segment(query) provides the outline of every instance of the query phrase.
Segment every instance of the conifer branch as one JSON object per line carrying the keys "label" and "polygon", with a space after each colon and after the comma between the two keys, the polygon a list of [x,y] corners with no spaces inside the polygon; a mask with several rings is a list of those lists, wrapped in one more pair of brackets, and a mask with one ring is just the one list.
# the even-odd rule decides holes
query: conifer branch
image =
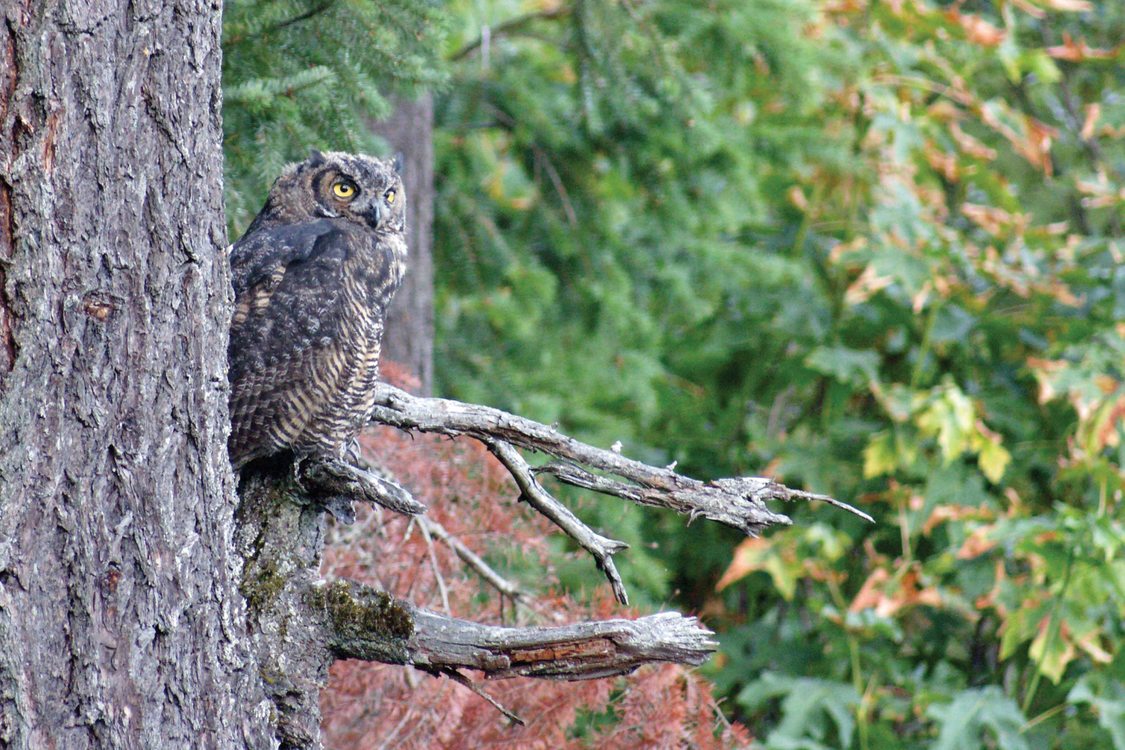
{"label": "conifer branch", "polygon": [[565,17],[571,14],[570,8],[561,7],[556,9],[533,12],[519,16],[489,27],[487,32],[461,48],[450,56],[449,61],[454,62],[463,59],[482,47],[486,38],[494,39],[517,32],[535,21],[556,19]]}

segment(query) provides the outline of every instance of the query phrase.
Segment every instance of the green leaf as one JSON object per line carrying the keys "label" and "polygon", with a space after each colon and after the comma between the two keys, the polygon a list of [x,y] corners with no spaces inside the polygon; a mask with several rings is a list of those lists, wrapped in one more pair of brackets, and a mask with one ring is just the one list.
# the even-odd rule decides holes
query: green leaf
{"label": "green leaf", "polygon": [[878,354],[873,351],[856,350],[838,346],[822,347],[815,348],[806,358],[806,363],[811,369],[834,378],[843,383],[862,387],[876,380],[879,360]]}
{"label": "green leaf", "polygon": [[1112,739],[1115,750],[1125,750],[1125,687],[1120,680],[1107,680],[1096,674],[1089,674],[1083,676],[1067,694],[1067,702],[1073,704],[1089,704],[1093,709],[1097,717],[1099,726],[1108,731]]}
{"label": "green leaf", "polygon": [[767,738],[766,746],[770,748],[808,747],[845,747],[850,745],[855,728],[855,711],[860,698],[850,684],[811,678],[792,678],[767,671],[740,692],[738,702],[750,711],[759,708],[770,699],[783,696],[781,707],[782,719]]}
{"label": "green leaf", "polygon": [[927,711],[927,715],[935,719],[940,727],[940,733],[932,750],[978,750],[984,745],[985,733],[995,737],[998,746],[1006,750],[1030,750],[1030,746],[1021,732],[1026,720],[1016,703],[997,686],[989,686],[984,688],[965,690],[957,694],[951,703],[944,705],[933,705]]}

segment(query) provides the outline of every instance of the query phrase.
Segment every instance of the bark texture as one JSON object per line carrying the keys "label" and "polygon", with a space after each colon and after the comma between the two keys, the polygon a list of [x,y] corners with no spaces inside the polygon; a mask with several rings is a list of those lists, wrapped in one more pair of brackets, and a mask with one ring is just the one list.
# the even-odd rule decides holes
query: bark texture
{"label": "bark texture", "polygon": [[407,274],[389,309],[382,356],[407,368],[420,381],[419,393],[426,395],[432,393],[433,375],[433,291],[432,238],[434,187],[432,131],[433,123],[433,97],[427,93],[414,100],[400,99],[392,116],[385,121],[375,124],[374,129],[395,149],[401,152],[404,160],[403,178],[408,198],[407,240],[410,254]]}
{"label": "bark texture", "polygon": [[275,743],[238,589],[241,561],[233,543],[234,485],[225,447],[227,401],[225,364],[229,298],[221,186],[220,3],[216,0],[17,0],[2,4],[0,35],[0,556],[0,747],[269,747]]}
{"label": "bark texture", "polygon": [[[298,480],[287,465],[270,469],[248,468],[242,479],[237,544],[246,561],[242,590],[248,604],[250,628],[267,692],[275,704],[282,750],[321,750],[319,696],[328,679],[328,669],[334,660],[350,658],[407,666],[451,678],[491,701],[485,692],[459,671],[466,668],[496,679],[524,675],[551,679],[578,680],[625,674],[645,664],[663,661],[697,665],[708,659],[717,645],[695,619],[667,612],[635,620],[611,620],[556,627],[502,627],[479,624],[426,611],[363,584],[345,580],[324,581],[319,575],[326,519],[319,486],[304,473]],[[495,703],[508,717],[523,722]]]}

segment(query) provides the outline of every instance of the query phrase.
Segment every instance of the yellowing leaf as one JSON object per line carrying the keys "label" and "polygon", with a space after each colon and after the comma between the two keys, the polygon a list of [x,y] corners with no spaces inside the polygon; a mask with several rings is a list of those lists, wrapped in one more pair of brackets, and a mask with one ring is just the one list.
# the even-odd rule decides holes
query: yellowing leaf
{"label": "yellowing leaf", "polygon": [[716,590],[721,591],[731,584],[755,571],[761,570],[763,566],[763,561],[767,553],[770,542],[767,538],[746,538],[736,547],[732,560],[716,585]]}
{"label": "yellowing leaf", "polygon": [[1093,9],[1093,4],[1087,0],[1039,0],[1043,5],[1052,10],[1064,12],[1086,12]]}
{"label": "yellowing leaf", "polygon": [[1096,102],[1086,105],[1084,122],[1081,131],[1081,137],[1086,140],[1091,139],[1094,135],[1096,125],[1101,113],[1101,104]]}
{"label": "yellowing leaf", "polygon": [[1096,662],[1102,664],[1110,664],[1113,660],[1113,654],[1102,647],[1099,640],[1102,633],[1100,629],[1096,628],[1078,638],[1076,642],[1078,647]]}
{"label": "yellowing leaf", "polygon": [[956,557],[962,560],[973,559],[983,554],[996,546],[996,542],[989,538],[989,535],[992,530],[992,525],[987,526],[983,526],[973,531],[965,541],[957,552]]}
{"label": "yellowing leaf", "polygon": [[986,439],[982,443],[978,455],[978,464],[982,472],[994,484],[999,483],[1011,459],[1010,453],[1001,445],[999,441]]}
{"label": "yellowing leaf", "polygon": [[892,617],[907,607],[922,605],[937,607],[942,607],[942,598],[940,593],[934,586],[924,587],[919,586],[920,577],[916,569],[912,567],[895,579],[891,579],[889,572],[883,568],[877,568],[867,579],[849,606],[849,611],[856,612],[872,608],[881,617]]}
{"label": "yellowing leaf", "polygon": [[999,46],[1006,36],[1006,32],[998,28],[980,16],[973,14],[963,14],[956,10],[949,10],[946,15],[952,20],[958,23],[965,32],[968,39],[972,43],[987,47]]}
{"label": "yellowing leaf", "polygon": [[1051,618],[1044,618],[1040,624],[1039,631],[1028,652],[1032,659],[1037,662],[1040,672],[1055,684],[1061,680],[1067,665],[1077,656],[1077,651],[1069,636],[1068,628],[1065,622],[1060,623],[1053,627],[1049,624]]}
{"label": "yellowing leaf", "polygon": [[796,584],[803,569],[798,559],[789,560],[771,540],[763,538],[745,539],[736,549],[732,561],[716,585],[716,590],[720,591],[753,572],[764,571],[769,574],[774,585],[785,600],[791,600],[795,594]]}
{"label": "yellowing leaf", "polygon": [[936,436],[944,459],[947,463],[964,454],[970,448],[975,420],[975,410],[971,400],[956,386],[942,388],[939,395],[917,418],[917,424],[924,433]]}
{"label": "yellowing leaf", "polygon": [[889,276],[880,276],[873,266],[868,266],[850,286],[846,291],[844,297],[846,304],[854,306],[866,301],[877,292],[887,287],[893,282],[893,278]]}
{"label": "yellowing leaf", "polygon": [[899,464],[895,450],[893,436],[886,431],[872,436],[863,452],[863,474],[865,478],[871,478],[885,474],[891,474],[898,468]]}
{"label": "yellowing leaf", "polygon": [[1068,34],[1063,32],[1063,45],[1050,47],[1045,50],[1047,54],[1054,58],[1074,62],[1080,62],[1090,59],[1114,59],[1119,53],[1120,47],[1111,50],[1098,48],[1092,48],[1083,40],[1076,41]]}
{"label": "yellowing leaf", "polygon": [[936,506],[924,523],[921,530],[922,534],[928,536],[936,527],[950,521],[956,521],[968,519],[976,519],[988,517],[992,515],[986,508],[950,504]]}

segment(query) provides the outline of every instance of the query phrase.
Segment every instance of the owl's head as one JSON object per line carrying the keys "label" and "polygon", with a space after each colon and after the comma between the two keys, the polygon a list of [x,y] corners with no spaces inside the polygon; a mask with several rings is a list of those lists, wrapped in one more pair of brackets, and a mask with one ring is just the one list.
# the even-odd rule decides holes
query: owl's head
{"label": "owl's head", "polygon": [[383,160],[365,155],[340,152],[320,152],[314,150],[306,161],[290,165],[274,183],[263,213],[284,223],[316,218],[347,218],[380,232],[403,232],[405,224],[405,193],[395,160]]}

